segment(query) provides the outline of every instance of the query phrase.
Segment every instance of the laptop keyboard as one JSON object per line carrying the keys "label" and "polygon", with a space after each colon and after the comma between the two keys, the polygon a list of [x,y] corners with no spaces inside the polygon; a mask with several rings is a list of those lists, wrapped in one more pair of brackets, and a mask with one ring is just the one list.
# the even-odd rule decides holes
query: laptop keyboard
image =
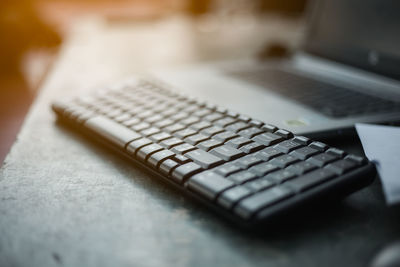
{"label": "laptop keyboard", "polygon": [[230,75],[267,88],[270,90],[295,101],[327,116],[332,117],[339,118],[351,116],[355,116],[400,111],[400,103],[384,99],[352,90],[319,81],[292,73],[277,69],[266,69],[254,71],[229,72]]}
{"label": "laptop keyboard", "polygon": [[139,165],[144,166],[187,193],[217,208],[220,212],[237,221],[248,223],[257,223],[315,197],[327,195],[329,191],[335,192],[344,187],[349,190],[357,188],[351,183],[368,185],[375,172],[374,167],[364,158],[349,154],[320,142],[315,142],[303,136],[297,136],[288,131],[234,112],[187,97],[180,95],[153,83],[142,81],[79,98],[54,103],[52,107],[62,121],[73,125],[75,129],[80,129],[90,136],[94,136],[104,141],[129,157]]}

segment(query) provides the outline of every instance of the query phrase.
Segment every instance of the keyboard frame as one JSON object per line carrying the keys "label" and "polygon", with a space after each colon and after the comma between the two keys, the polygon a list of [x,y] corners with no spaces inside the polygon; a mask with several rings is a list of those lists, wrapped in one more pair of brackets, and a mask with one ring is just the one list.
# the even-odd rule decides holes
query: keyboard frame
{"label": "keyboard frame", "polygon": [[128,154],[126,150],[122,149],[83,125],[65,116],[54,109],[59,122],[75,132],[81,133],[89,140],[106,146],[129,160],[139,167],[160,180],[181,192],[187,197],[206,206],[219,216],[221,216],[241,228],[255,230],[260,228],[267,223],[270,223],[283,217],[295,208],[302,208],[308,203],[318,199],[322,200],[335,199],[339,199],[364,187],[369,185],[374,181],[376,172],[375,165],[370,162],[361,167],[311,188],[301,193],[274,204],[268,207],[264,208],[265,212],[262,217],[252,217],[248,220],[243,219],[232,212],[223,208],[214,202],[202,197],[196,193],[192,192],[183,185],[178,184],[166,176]]}

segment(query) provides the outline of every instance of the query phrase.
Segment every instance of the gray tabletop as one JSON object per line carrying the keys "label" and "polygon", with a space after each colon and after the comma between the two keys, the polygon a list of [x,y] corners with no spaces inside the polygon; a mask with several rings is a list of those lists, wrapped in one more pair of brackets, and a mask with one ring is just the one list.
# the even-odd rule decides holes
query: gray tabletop
{"label": "gray tabletop", "polygon": [[[387,243],[400,238],[399,231],[400,216],[399,209],[386,207],[378,182],[340,201],[320,206],[314,206],[285,218],[274,225],[269,225],[261,232],[247,232],[230,225],[226,221],[202,206],[186,198],[118,155],[57,124],[49,106],[52,100],[80,93],[87,87],[118,79],[128,72],[108,67],[103,69],[101,65],[91,68],[86,62],[85,54],[73,55],[77,47],[64,50],[45,83],[25,122],[17,141],[2,167],[0,175],[0,266],[207,266],[365,266],[376,252]],[[340,140],[330,140],[335,145],[360,153],[359,143],[355,139]]]}

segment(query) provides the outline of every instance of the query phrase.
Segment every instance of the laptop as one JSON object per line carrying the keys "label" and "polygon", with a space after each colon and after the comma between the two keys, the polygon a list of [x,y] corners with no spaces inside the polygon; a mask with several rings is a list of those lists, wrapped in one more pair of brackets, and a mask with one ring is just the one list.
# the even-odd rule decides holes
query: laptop
{"label": "laptop", "polygon": [[332,135],[352,133],[356,122],[373,123],[394,123],[400,120],[400,15],[400,1],[356,0],[320,0],[310,2],[307,13],[306,34],[301,46],[291,58],[261,62],[254,60],[186,67],[182,70],[156,71],[152,75],[189,95],[198,97],[261,120],[269,122],[298,134],[316,138],[328,137]]}

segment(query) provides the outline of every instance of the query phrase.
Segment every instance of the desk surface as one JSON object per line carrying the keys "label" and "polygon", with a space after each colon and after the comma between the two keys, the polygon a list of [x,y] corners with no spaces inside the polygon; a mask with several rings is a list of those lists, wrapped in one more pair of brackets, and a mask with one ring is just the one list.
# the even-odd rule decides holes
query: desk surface
{"label": "desk surface", "polygon": [[[330,204],[322,209],[317,207],[309,208],[305,214],[296,214],[274,226],[268,226],[263,233],[248,233],[231,226],[202,206],[190,201],[119,156],[56,124],[49,108],[50,102],[57,98],[79,94],[87,87],[112,81],[126,76],[134,71],[130,64],[122,66],[115,58],[124,56],[120,49],[107,50],[111,44],[106,42],[97,42],[92,30],[78,33],[66,45],[33,106],[18,137],[1,170],[0,181],[0,266],[226,266],[365,266],[376,251],[389,242],[399,239],[400,209],[386,208],[378,181],[338,203]],[[359,144],[350,141],[332,140],[332,144],[360,153]],[[107,32],[110,36],[121,34],[117,32]]]}

